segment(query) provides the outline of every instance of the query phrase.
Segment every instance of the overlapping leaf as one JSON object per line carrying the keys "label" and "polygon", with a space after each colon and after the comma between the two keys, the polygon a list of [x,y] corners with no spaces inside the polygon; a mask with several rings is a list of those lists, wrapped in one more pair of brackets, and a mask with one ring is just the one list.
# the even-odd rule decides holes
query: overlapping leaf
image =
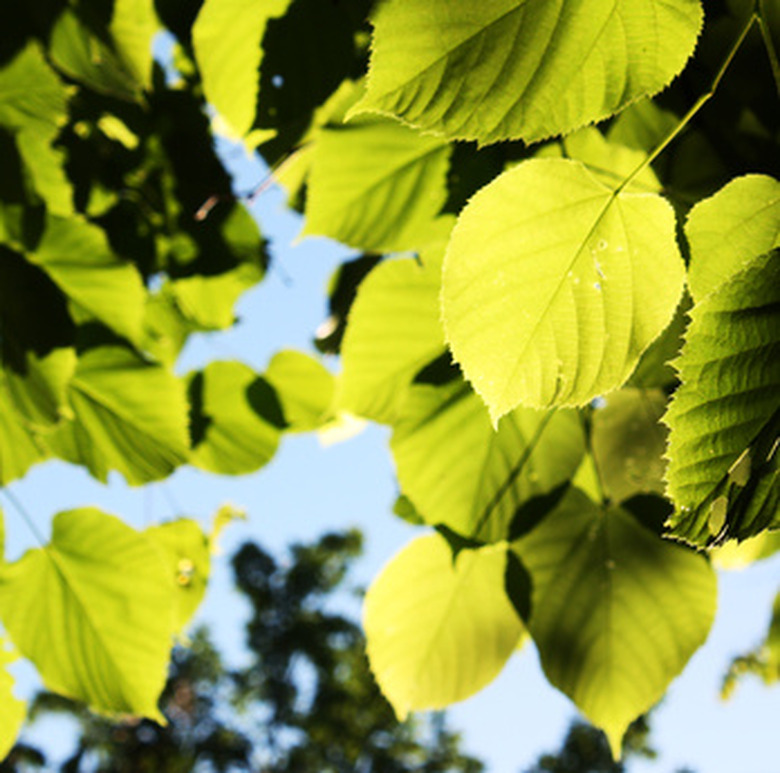
{"label": "overlapping leaf", "polygon": [[438,295],[440,286],[440,265],[422,265],[411,259],[400,259],[386,262],[376,267],[361,285],[350,315],[342,347],[342,372],[339,384],[339,406],[358,415],[384,422],[393,421],[405,396],[406,387],[419,370],[445,351],[444,336],[439,319]]}
{"label": "overlapping leaf", "polygon": [[618,504],[636,494],[645,493],[664,494],[665,485],[663,479],[665,464],[663,457],[666,446],[666,427],[659,422],[666,406],[666,398],[661,390],[625,389],[607,396],[605,405],[594,412],[592,418],[590,445],[599,474],[603,495]]}
{"label": "overlapping leaf", "polygon": [[99,228],[75,217],[67,219],[54,216],[48,218],[40,241],[34,251],[28,253],[28,259],[42,268],[70,299],[89,314],[132,342],[140,339],[144,310],[145,292],[140,275],[135,267],[112,253],[104,234]]}
{"label": "overlapping leaf", "polygon": [[58,455],[72,462],[85,465],[96,478],[105,481],[110,470],[117,470],[132,484],[136,485],[165,477],[188,459],[187,409],[183,386],[168,369],[158,364],[146,361],[130,350],[120,346],[105,346],[89,350],[80,356],[75,373],[69,385],[69,398],[76,419],[48,437],[47,442]]}
{"label": "overlapping leaf", "polygon": [[698,545],[733,537],[743,539],[780,523],[780,487],[778,480],[777,436],[780,429],[780,324],[777,313],[780,302],[780,257],[777,250],[755,260],[751,265],[693,307],[684,350],[676,363],[682,382],[664,419],[670,428],[667,472],[668,492],[678,509],[671,523],[673,535]]}
{"label": "overlapping leaf", "polygon": [[407,495],[422,518],[431,525],[445,525],[460,535],[482,541],[499,541],[508,538],[521,505],[534,496],[545,494],[571,477],[579,465],[585,447],[579,417],[572,411],[544,412],[520,408],[503,417],[495,431],[483,403],[462,379],[458,378],[444,386],[414,386],[394,428],[391,444],[401,490]]}
{"label": "overlapping leaf", "polygon": [[305,212],[306,216],[304,234],[328,236],[350,246],[367,251],[385,252],[417,249],[427,241],[430,224],[445,202],[447,193],[445,182],[451,148],[447,142],[435,137],[422,135],[395,121],[379,120],[321,129],[318,133],[311,159]]}
{"label": "overlapping leaf", "polygon": [[274,355],[265,372],[264,377],[276,391],[283,412],[286,431],[310,431],[320,428],[332,415],[335,384],[333,376],[322,363],[303,353],[292,350],[285,350]]}
{"label": "overlapping leaf", "polygon": [[642,96],[659,92],[680,72],[693,51],[702,20],[702,9],[698,0],[681,0],[672,4],[662,0],[562,0],[552,3],[541,0],[495,0],[479,3],[453,3],[448,0],[392,0],[379,5],[374,20],[375,29],[367,93],[356,109],[396,115],[419,127],[459,139],[475,139],[485,143],[509,138],[532,141],[571,130],[607,117]]}
{"label": "overlapping leaf", "polygon": [[97,711],[145,716],[161,720],[156,701],[164,685],[173,628],[173,582],[159,551],[150,541],[117,519],[92,508],[63,512],[54,517],[51,543],[45,547],[28,551],[19,561],[4,566],[0,575],[0,618],[16,648],[35,665],[46,687],[63,695],[86,702]]}
{"label": "overlapping leaf", "polygon": [[284,415],[276,393],[269,383],[247,366],[239,362],[224,361],[210,363],[206,368],[189,376],[188,387],[191,406],[191,425],[193,440],[192,463],[202,469],[225,474],[242,474],[257,470],[271,459],[276,451],[284,424]]}
{"label": "overlapping leaf", "polygon": [[714,617],[716,602],[716,578],[706,559],[680,546],[663,540],[638,524],[628,512],[618,507],[601,508],[576,488],[571,490],[560,503],[530,534],[512,545],[530,576],[531,593],[528,629],[538,648],[543,668],[549,681],[569,696],[589,719],[606,732],[615,756],[619,756],[621,738],[628,724],[657,701],[706,638]]}
{"label": "overlapping leaf", "polygon": [[503,591],[506,549],[498,546],[460,553],[454,561],[448,543],[437,535],[429,535],[414,540],[392,559],[372,585],[366,596],[364,614],[368,656],[378,684],[400,718],[417,709],[440,708],[470,696],[492,681],[517,646],[523,630],[520,620]]}
{"label": "overlapping leaf", "polygon": [[202,6],[192,31],[194,50],[202,78],[206,97],[237,136],[244,136],[251,128],[255,117],[259,87],[259,71],[263,53],[261,44],[268,20],[284,15],[291,0],[207,0]]}
{"label": "overlapping leaf", "polygon": [[672,207],[657,195],[609,189],[578,162],[560,159],[535,159],[520,164],[481,190],[462,212],[447,249],[442,282],[442,306],[445,329],[454,356],[490,410],[494,421],[519,404],[535,407],[584,404],[597,395],[616,389],[627,379],[642,353],[671,321],[682,291],[684,268],[675,240],[675,222]]}
{"label": "overlapping leaf", "polygon": [[688,284],[694,300],[699,301],[743,269],[756,257],[780,246],[780,182],[766,175],[747,175],[733,180],[708,199],[700,202],[691,210],[686,223],[685,231],[691,250]]}
{"label": "overlapping leaf", "polygon": [[4,375],[0,373],[0,485],[5,485],[11,481],[23,477],[31,466],[46,458],[48,454],[44,445],[19,419],[17,412],[8,391]]}

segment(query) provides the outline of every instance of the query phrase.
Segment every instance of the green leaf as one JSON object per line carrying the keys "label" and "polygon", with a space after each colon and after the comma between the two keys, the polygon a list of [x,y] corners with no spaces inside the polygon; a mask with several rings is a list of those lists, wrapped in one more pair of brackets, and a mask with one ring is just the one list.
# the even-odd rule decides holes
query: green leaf
{"label": "green leaf", "polygon": [[145,291],[141,277],[136,267],[113,254],[102,230],[80,219],[49,216],[41,239],[35,250],[27,254],[29,260],[42,268],[70,299],[90,315],[130,341],[138,341],[141,335],[145,298]]}
{"label": "green leaf", "polygon": [[54,518],[51,542],[44,548],[29,550],[19,561],[4,566],[0,575],[0,619],[18,650],[34,663],[47,689],[88,703],[96,712],[138,715],[164,721],[157,709],[157,699],[165,683],[173,623],[173,585],[159,551],[150,541],[117,519],[92,507],[58,513]]}
{"label": "green leaf", "polygon": [[284,417],[277,395],[268,382],[243,363],[230,361],[210,363],[203,371],[191,373],[187,378],[191,409],[192,452],[191,463],[200,468],[217,473],[234,475],[252,472],[266,464],[275,454],[284,424]]}
{"label": "green leaf", "polygon": [[319,429],[332,417],[332,412],[335,386],[333,376],[321,362],[301,352],[290,350],[276,353],[271,360],[264,376],[276,392],[281,404],[287,431],[304,432]]}
{"label": "green leaf", "polygon": [[739,543],[732,541],[711,550],[710,555],[715,568],[729,570],[741,570],[757,562],[773,556],[780,551],[780,531],[764,531],[754,537],[749,538]]}
{"label": "green leaf", "polygon": [[169,573],[177,589],[174,595],[174,615],[173,632],[180,635],[192,618],[205,595],[210,572],[210,546],[209,539],[203,532],[198,523],[190,519],[180,519],[147,528],[143,534],[160,547],[163,553]]}
{"label": "green leaf", "polygon": [[0,485],[4,486],[13,480],[22,478],[33,465],[47,458],[48,454],[42,442],[33,434],[29,430],[19,418],[9,393],[5,376],[0,373]]}
{"label": "green leaf", "polygon": [[584,439],[578,415],[571,411],[542,412],[521,408],[504,417],[495,432],[483,403],[460,378],[442,387],[415,386],[394,428],[391,445],[401,491],[408,496],[423,519],[431,525],[445,525],[463,536],[487,542],[500,541],[508,537],[521,505],[532,497],[547,493],[570,478],[577,469],[584,451]]}
{"label": "green leaf", "polygon": [[379,422],[390,422],[396,417],[405,397],[407,388],[418,371],[445,351],[444,336],[439,317],[440,265],[421,265],[413,259],[399,259],[384,262],[376,267],[361,284],[351,310],[341,350],[343,368],[338,387],[338,403],[340,408]]}
{"label": "green leaf", "polygon": [[283,16],[290,4],[290,0],[207,0],[202,6],[192,30],[193,47],[203,83],[206,98],[216,109],[236,136],[244,136],[251,128],[255,118],[259,86],[259,73],[263,52],[261,43],[269,20]]}
{"label": "green leaf", "polygon": [[476,551],[463,550],[454,560],[447,542],[435,534],[417,538],[398,553],[375,580],[366,595],[364,613],[368,657],[378,684],[400,719],[415,710],[441,708],[474,694],[495,678],[515,649],[523,631],[522,624],[504,592],[505,547],[493,546]]}
{"label": "green leaf", "polygon": [[[75,10],[65,9],[55,23],[50,34],[49,55],[54,65],[66,75],[100,93],[126,100],[136,100],[141,96],[144,83],[137,80],[139,60],[135,49],[131,60],[125,60],[116,44],[111,38],[110,31],[91,19],[87,22]],[[125,24],[132,9],[127,7],[120,27]],[[125,6],[133,0],[119,0],[120,6]]]}
{"label": "green leaf", "polygon": [[776,251],[760,258],[693,307],[685,345],[676,365],[682,382],[663,421],[670,427],[667,476],[669,494],[678,509],[671,521],[672,535],[700,545],[735,537],[741,540],[780,524],[780,487],[777,480],[778,471],[777,436],[780,425],[780,324],[777,317],[780,300],[780,253]]}
{"label": "green leaf", "polygon": [[666,407],[666,397],[660,389],[625,389],[607,396],[605,406],[593,411],[591,430],[591,448],[598,469],[603,495],[615,503],[619,503],[639,493],[652,493],[663,494],[665,489],[663,478],[665,467],[663,456],[666,446],[667,429],[660,421]]}
{"label": "green leaf", "polygon": [[96,478],[105,482],[109,470],[118,470],[130,484],[136,485],[163,478],[188,459],[187,407],[183,385],[166,367],[146,361],[127,348],[116,346],[106,346],[89,350],[80,356],[76,370],[69,386],[69,397],[76,420],[46,438],[54,452],[71,462],[85,465]]}
{"label": "green leaf", "polygon": [[[5,667],[16,658],[6,650],[6,640],[0,635],[0,761],[4,760],[14,744],[26,716],[26,703],[20,700],[13,694],[14,680]],[[2,516],[0,512],[0,527],[2,524]]]}
{"label": "green leaf", "polygon": [[445,331],[456,360],[488,406],[494,423],[515,406],[582,405],[603,393],[616,389],[627,379],[642,353],[671,321],[682,291],[685,270],[675,242],[675,220],[672,208],[658,195],[610,190],[578,162],[560,159],[531,159],[501,175],[472,198],[455,226],[445,260],[442,284],[442,309]]}
{"label": "green leaf", "polygon": [[322,129],[318,133],[312,154],[305,209],[306,220],[303,234],[328,236],[350,246],[367,251],[386,252],[416,249],[425,243],[432,221],[445,203],[447,192],[445,183],[451,148],[445,141],[435,137],[422,135],[394,121],[380,120]]}
{"label": "green leaf", "polygon": [[512,545],[530,575],[532,591],[528,629],[538,648],[544,672],[551,683],[568,695],[591,722],[605,730],[616,758],[620,755],[620,739],[630,722],[657,702],[708,634],[716,609],[716,578],[706,559],[680,546],[663,540],[638,524],[630,514],[619,507],[600,508],[578,490],[572,488],[559,505],[530,534]]}
{"label": "green leaf", "polygon": [[114,0],[112,18],[108,27],[114,46],[124,65],[139,85],[146,90],[151,90],[152,84],[153,52],[152,48],[153,40],[160,26],[156,16],[154,0]]}
{"label": "green leaf", "polygon": [[12,61],[0,70],[0,124],[14,132],[18,151],[32,179],[33,187],[47,203],[49,211],[67,216],[72,211],[71,188],[63,170],[64,158],[62,153],[51,146],[67,118],[67,88],[46,62],[39,47],[33,43],[29,43]]}
{"label": "green leaf", "polygon": [[685,227],[691,253],[688,282],[693,299],[698,302],[745,268],[754,258],[780,246],[780,182],[768,176],[753,174],[734,179],[711,197],[698,203],[690,212]]}
{"label": "green leaf", "polygon": [[369,111],[395,115],[416,126],[455,139],[475,139],[485,143],[514,138],[530,142],[569,131],[610,116],[638,98],[661,91],[681,71],[693,51],[702,20],[702,9],[698,0],[680,0],[672,4],[662,0],[562,0],[552,3],[517,0],[493,0],[481,4],[453,3],[448,0],[390,0],[379,5],[373,20],[375,28],[367,93],[353,112]]}

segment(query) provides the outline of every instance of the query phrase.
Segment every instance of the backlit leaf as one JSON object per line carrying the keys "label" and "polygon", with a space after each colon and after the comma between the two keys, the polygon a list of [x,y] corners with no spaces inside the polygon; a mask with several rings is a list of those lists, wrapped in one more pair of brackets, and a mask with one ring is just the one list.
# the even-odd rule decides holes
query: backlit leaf
{"label": "backlit leaf", "polygon": [[[5,639],[0,636],[0,762],[4,759],[13,746],[26,716],[26,705],[24,701],[18,699],[13,693],[14,679],[5,667],[15,659],[11,653],[7,652]],[[2,514],[0,514],[0,526],[2,522]]]}
{"label": "backlit leaf", "polygon": [[80,356],[77,368],[69,386],[69,397],[76,419],[52,434],[47,440],[57,454],[70,461],[87,466],[91,473],[100,480],[105,481],[109,470],[117,470],[133,485],[163,478],[188,459],[187,409],[183,386],[168,369],[158,364],[146,361],[128,349],[116,346],[107,346],[89,350]]}
{"label": "backlit leaf", "polygon": [[0,485],[5,485],[11,481],[23,477],[31,466],[44,459],[48,456],[45,446],[39,441],[19,419],[8,391],[4,375],[0,373]]}
{"label": "backlit leaf", "polygon": [[355,110],[398,115],[411,124],[455,138],[492,142],[509,138],[531,141],[566,132],[609,116],[640,97],[661,91],[682,69],[692,53],[702,21],[702,9],[698,0],[680,0],[672,4],[664,0],[490,0],[478,3],[456,2],[449,0],[390,0],[379,5],[374,18],[375,29],[367,93]]}
{"label": "backlit leaf", "polygon": [[384,422],[393,420],[406,394],[406,388],[419,370],[445,351],[444,335],[439,318],[440,265],[422,265],[411,259],[399,259],[385,262],[376,267],[362,283],[352,308],[342,346],[342,373],[340,377],[338,397],[340,407],[358,415]]}
{"label": "backlit leaf", "polygon": [[617,504],[636,494],[645,493],[663,494],[665,487],[663,479],[665,464],[663,457],[666,445],[667,428],[659,422],[666,406],[666,398],[661,390],[624,389],[607,396],[605,405],[592,413],[591,447],[598,470],[604,495]]}
{"label": "backlit leaf", "polygon": [[321,129],[317,136],[311,159],[305,212],[306,216],[304,234],[328,236],[350,246],[367,251],[387,252],[415,249],[425,242],[428,229],[446,200],[445,181],[451,149],[447,142],[435,137],[422,135],[394,121],[380,120]]}
{"label": "backlit leaf", "polygon": [[714,617],[716,602],[716,577],[705,558],[654,535],[620,507],[601,508],[576,488],[571,490],[554,511],[513,548],[530,574],[532,587],[529,631],[538,648],[543,668],[549,681],[569,696],[590,721],[606,732],[615,756],[619,757],[621,737],[630,722],[653,705],[706,638]]}
{"label": "backlit leaf", "polygon": [[213,105],[237,136],[244,136],[251,129],[255,116],[259,86],[259,71],[263,53],[261,44],[268,20],[284,15],[291,0],[206,0],[201,9],[192,30],[194,50],[203,81],[203,86],[207,100]]}
{"label": "backlit leaf", "polygon": [[415,385],[394,428],[391,444],[401,490],[408,496],[423,519],[432,526],[442,524],[465,537],[485,541],[499,541],[508,537],[519,507],[531,497],[547,493],[574,475],[584,451],[584,440],[579,418],[572,411],[544,412],[520,408],[503,417],[494,431],[483,403],[460,378],[442,387]]}
{"label": "backlit leaf", "polygon": [[150,541],[114,517],[91,508],[61,512],[54,519],[51,543],[44,548],[30,550],[18,561],[4,566],[0,575],[0,618],[19,652],[34,663],[47,689],[84,702],[99,712],[145,716],[162,721],[156,702],[165,682],[173,625],[173,584],[159,551]]}
{"label": "backlit leaf", "polygon": [[191,462],[199,468],[223,474],[243,474],[257,470],[269,461],[276,451],[284,424],[282,409],[275,391],[265,379],[240,362],[225,361],[212,363],[202,370],[188,376],[188,387],[191,406],[191,426],[193,446]]}
{"label": "backlit leaf", "polygon": [[747,175],[733,180],[711,197],[700,202],[691,210],[684,228],[691,250],[688,284],[694,300],[699,301],[747,266],[754,258],[780,246],[780,182],[766,175]]}
{"label": "backlit leaf", "polygon": [[442,309],[446,334],[456,360],[488,406],[494,422],[515,406],[582,405],[600,394],[616,389],[627,379],[642,353],[671,321],[682,291],[684,266],[676,245],[674,213],[670,205],[657,195],[610,190],[578,162],[560,159],[531,159],[506,172],[476,194],[463,211],[454,230],[445,260],[442,284]]}
{"label": "backlit leaf", "polygon": [[671,522],[673,535],[699,545],[734,537],[744,539],[780,523],[780,485],[778,479],[777,435],[780,428],[780,323],[777,316],[780,299],[780,256],[777,250],[754,261],[751,265],[693,307],[685,345],[676,363],[682,383],[676,392],[664,420],[670,428],[667,471],[668,493],[678,509]]}
{"label": "backlit leaf", "polygon": [[140,338],[144,310],[145,292],[140,275],[135,267],[112,253],[104,234],[99,228],[79,219],[50,216],[47,221],[41,240],[34,251],[28,254],[28,259],[43,269],[71,300],[92,316],[129,340],[135,341]]}
{"label": "backlit leaf", "polygon": [[447,543],[438,535],[429,535],[414,540],[392,559],[369,589],[365,600],[364,617],[368,656],[378,684],[400,718],[415,710],[443,707],[470,696],[492,681],[515,649],[523,631],[520,619],[504,593],[505,547],[493,546],[476,551],[463,551],[454,559]]}
{"label": "backlit leaf", "polygon": [[274,355],[265,372],[264,377],[276,391],[283,411],[286,431],[311,431],[319,428],[331,418],[334,394],[334,378],[321,362],[301,352],[287,349]]}
{"label": "backlit leaf", "polygon": [[183,518],[148,528],[142,533],[162,549],[168,571],[176,589],[174,596],[174,616],[173,631],[178,634],[182,632],[194,615],[206,592],[210,571],[210,549],[209,540],[196,521]]}

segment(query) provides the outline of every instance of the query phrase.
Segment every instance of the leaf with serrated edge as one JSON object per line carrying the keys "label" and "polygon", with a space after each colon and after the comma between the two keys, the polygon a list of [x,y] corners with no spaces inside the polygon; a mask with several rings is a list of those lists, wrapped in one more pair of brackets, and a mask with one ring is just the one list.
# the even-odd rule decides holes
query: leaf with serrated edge
{"label": "leaf with serrated edge", "polygon": [[431,525],[443,524],[461,535],[478,540],[493,542],[506,539],[519,506],[532,497],[547,493],[574,475],[584,452],[584,439],[578,415],[571,411],[543,412],[520,408],[503,417],[495,432],[483,403],[461,379],[442,387],[414,386],[398,421],[394,424],[391,446],[401,489],[411,500],[423,519]]}
{"label": "leaf with serrated edge", "polygon": [[442,283],[442,311],[446,335],[456,360],[488,406],[494,423],[519,404],[535,407],[581,405],[622,385],[638,362],[640,355],[671,321],[683,289],[684,265],[676,245],[674,212],[669,204],[657,195],[610,190],[578,162],[560,159],[532,159],[499,176],[475,195],[459,217],[446,254]]}
{"label": "leaf with serrated edge", "polygon": [[379,5],[373,20],[375,29],[366,95],[352,112],[376,112],[395,115],[416,126],[456,139],[475,139],[485,143],[520,138],[528,142],[563,133],[610,116],[638,98],[661,91],[681,71],[693,51],[702,21],[702,8],[698,0],[574,0],[490,0],[474,3],[439,0],[390,0]]}
{"label": "leaf with serrated edge", "polygon": [[549,681],[570,697],[590,721],[605,731],[616,758],[620,756],[620,740],[630,722],[653,705],[706,638],[714,617],[716,602],[716,577],[706,559],[679,545],[667,542],[637,523],[631,514],[617,507],[601,508],[576,488],[571,490],[557,507],[527,536],[512,545],[531,577],[532,591],[529,631],[538,648],[543,669]]}
{"label": "leaf with serrated edge", "polygon": [[777,481],[779,460],[777,437],[780,424],[780,329],[777,310],[780,303],[780,250],[757,258],[750,266],[692,308],[685,346],[675,363],[682,381],[663,420],[670,428],[668,451],[667,492],[678,509],[671,521],[672,535],[699,545],[734,537],[744,539],[780,523],[780,485]]}
{"label": "leaf with serrated edge", "polygon": [[469,697],[494,679],[516,647],[524,628],[504,592],[505,547],[493,546],[476,551],[462,551],[454,560],[448,543],[437,534],[419,537],[401,550],[374,581],[366,596],[364,614],[368,658],[378,683],[400,719],[415,710],[440,708]]}
{"label": "leaf with serrated edge", "polygon": [[688,214],[685,230],[691,253],[688,281],[689,289],[695,301],[699,301],[747,266],[754,258],[780,246],[780,182],[769,176],[753,174],[734,179],[709,198],[699,202]]}
{"label": "leaf with serrated edge", "polygon": [[105,713],[138,715],[163,721],[156,704],[165,682],[173,628],[173,583],[159,551],[149,540],[117,519],[92,507],[59,513],[54,519],[51,542],[44,548],[29,550],[19,561],[5,565],[0,573],[0,618],[17,650],[34,663],[47,689],[88,703],[94,710]]}

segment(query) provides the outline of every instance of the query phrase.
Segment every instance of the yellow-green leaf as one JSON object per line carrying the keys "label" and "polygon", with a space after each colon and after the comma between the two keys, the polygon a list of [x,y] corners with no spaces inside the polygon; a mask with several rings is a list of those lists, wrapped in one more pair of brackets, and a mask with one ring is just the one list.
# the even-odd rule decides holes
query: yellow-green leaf
{"label": "yellow-green leaf", "polygon": [[657,195],[612,189],[596,178],[579,162],[561,159],[531,159],[506,172],[476,194],[463,211],[454,229],[445,260],[442,284],[442,310],[446,335],[456,360],[488,406],[494,422],[516,406],[581,405],[622,385],[638,362],[640,355],[671,321],[683,289],[684,265],[676,245],[674,213],[670,205]]}
{"label": "yellow-green leaf", "polygon": [[505,139],[522,139],[529,142],[565,132],[608,117],[642,96],[660,92],[682,69],[693,51],[703,17],[699,0],[558,0],[492,0],[477,3],[446,0],[390,0],[379,4],[373,20],[375,28],[367,93],[353,112],[365,111],[396,115],[415,126],[454,138],[493,142]]}
{"label": "yellow-green leaf", "polygon": [[496,546],[474,551],[462,551],[455,560],[446,541],[436,534],[417,538],[395,556],[371,586],[365,600],[364,621],[369,659],[378,684],[400,718],[415,710],[441,708],[471,696],[494,679],[518,644],[523,628],[518,616],[504,592],[505,547]]}
{"label": "yellow-green leaf", "polygon": [[115,518],[91,507],[59,513],[54,519],[51,542],[43,548],[30,550],[18,561],[5,565],[0,573],[0,619],[19,652],[34,663],[47,689],[86,702],[98,712],[145,716],[162,721],[156,702],[165,682],[173,628],[174,585],[159,551],[149,540]]}

